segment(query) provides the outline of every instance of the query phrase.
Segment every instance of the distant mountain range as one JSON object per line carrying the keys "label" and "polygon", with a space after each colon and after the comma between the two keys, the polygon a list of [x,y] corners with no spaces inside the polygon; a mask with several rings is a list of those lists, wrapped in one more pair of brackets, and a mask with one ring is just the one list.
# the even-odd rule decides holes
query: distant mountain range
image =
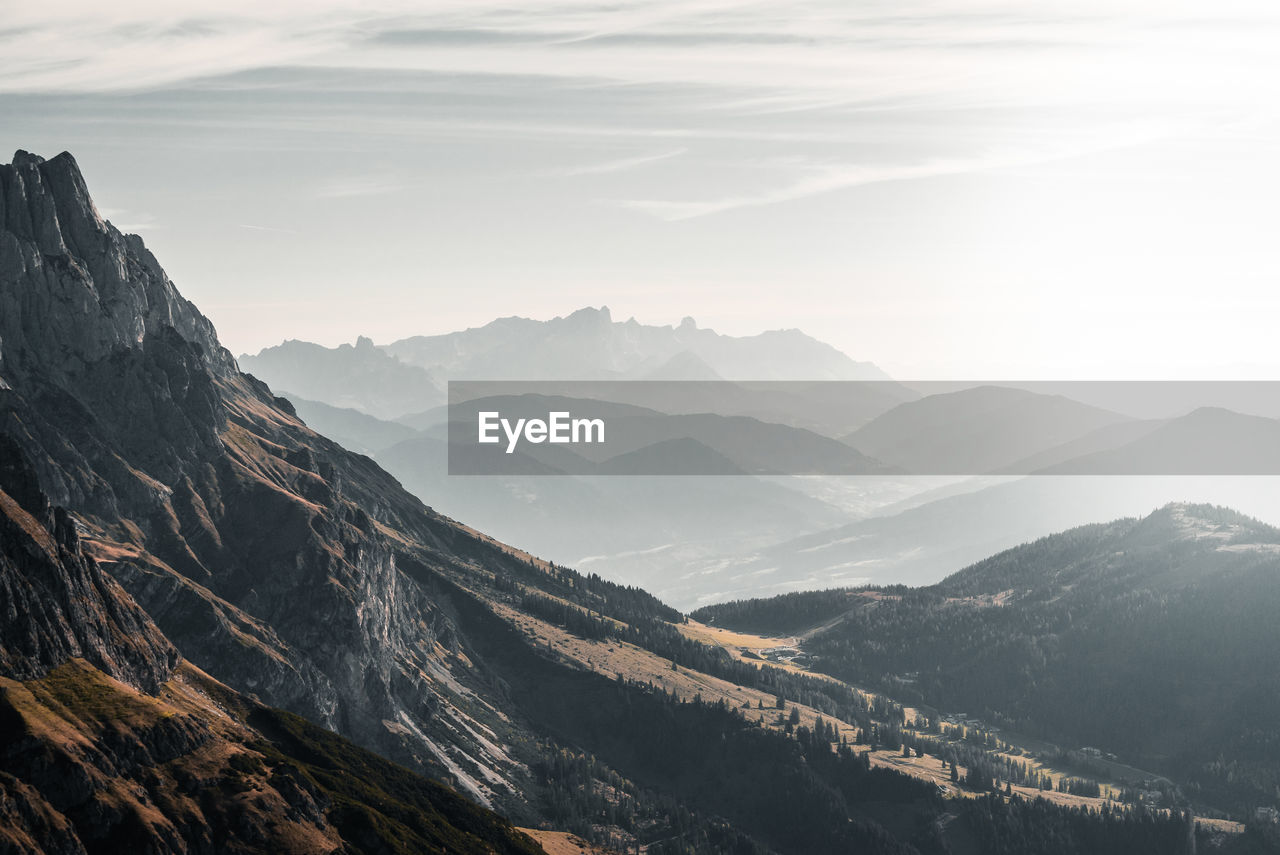
{"label": "distant mountain range", "polygon": [[328,402],[334,406],[353,409],[386,419],[425,409],[443,402],[444,377],[422,367],[404,363],[373,345],[369,338],[360,337],[354,346],[347,344],[330,349],[313,343],[291,340],[253,356],[242,355],[239,361],[241,369],[255,374],[277,389],[292,391],[305,398]]}
{"label": "distant mountain range", "polygon": [[[1232,504],[1280,521],[1280,508],[1261,474],[1280,472],[1280,421],[1204,407],[1175,418],[1139,420],[1066,398],[1012,387],[978,386],[911,399],[911,389],[882,380],[847,387],[861,394],[841,401],[842,385],[753,388],[748,384],[690,382],[687,400],[644,383],[567,385],[571,388],[665,406],[696,408],[696,401],[754,417],[663,415],[634,403],[566,401],[565,407],[595,406],[611,416],[619,443],[598,450],[525,445],[520,453],[468,460],[469,470],[501,472],[494,478],[448,478],[447,410],[443,407],[394,423],[297,399],[297,405],[317,429],[369,452],[424,500],[558,561],[588,561],[612,578],[638,582],[684,607],[737,595],[759,595],[842,584],[929,583],[964,564],[1049,532],[1105,517],[1133,514],[1173,500],[1198,499]],[[737,485],[688,478],[628,483],[632,478],[591,478],[585,483],[553,483],[543,475],[663,475],[697,473],[712,476],[806,472],[863,474],[858,481],[794,478],[744,479]],[[845,461],[821,433],[780,424],[788,412],[812,414],[824,429],[871,417],[842,441],[868,455]],[[910,475],[996,472],[996,476],[930,493],[939,480]],[[454,418],[473,418],[479,401],[456,407]],[[867,497],[882,491],[893,497],[882,507],[868,506]],[[1026,472],[1039,475],[1025,482],[1000,484]],[[1151,475],[1144,478],[1108,478],[1104,475]],[[891,505],[914,494],[908,505]]]}
{"label": "distant mountain range", "polygon": [[871,363],[855,361],[834,348],[793,329],[764,332],[754,336],[734,337],[699,328],[690,317],[675,327],[613,321],[608,307],[579,309],[567,316],[541,321],[515,317],[501,318],[481,327],[435,336],[417,336],[377,347],[367,338],[332,349],[294,339],[239,359],[241,368],[268,382],[274,388],[337,406],[354,408],[388,420],[427,410],[444,402],[445,380],[602,380],[635,379],[672,381],[743,380],[888,380],[887,376]]}
{"label": "distant mountain range", "polygon": [[1080,403],[1064,397],[999,386],[981,386],[952,392],[932,395],[898,405],[842,439],[868,456],[907,472],[922,474],[983,474],[1007,468],[1026,457],[1108,427],[1131,421],[1125,416]]}
{"label": "distant mountain range", "polygon": [[[448,428],[443,409],[423,421],[431,426],[419,432],[401,423],[382,421],[362,413],[289,396],[308,425],[354,450],[370,454],[409,490],[451,516],[557,562],[576,565],[585,559],[612,578],[627,578],[633,562],[643,566],[645,578],[656,583],[690,560],[790,539],[797,534],[837,526],[848,517],[839,507],[798,490],[786,478],[772,481],[742,476],[743,467],[760,465],[749,447],[726,449],[730,457],[694,439],[683,440],[646,429],[649,446],[618,448],[612,460],[593,461],[558,446],[527,446],[502,461],[501,476],[449,477]],[[849,454],[848,464],[862,466],[860,454],[827,438],[798,432],[798,437],[832,453]],[[600,411],[614,416],[624,413],[652,417],[654,413],[641,407],[608,403]],[[595,477],[616,475],[630,465],[629,477]],[[704,477],[684,477],[690,471],[701,471]]]}
{"label": "distant mountain range", "polygon": [[960,567],[1041,536],[1102,518],[1139,514],[1172,501],[1198,500],[1232,504],[1269,519],[1280,520],[1280,497],[1275,478],[1251,476],[1227,477],[1178,477],[1038,476],[1034,477],[974,479],[912,496],[897,506],[888,506],[856,521],[765,546],[691,560],[661,577],[641,577],[642,583],[673,603],[693,607],[740,596],[761,597],[793,591],[855,585],[932,584]]}
{"label": "distant mountain range", "polygon": [[1021,466],[1036,465],[1036,471],[1054,474],[1099,473],[1126,475],[1280,475],[1280,420],[1238,413],[1219,408],[1203,407],[1176,418],[1113,425],[1090,433],[1067,445],[1042,452],[1031,461],[1023,461]]}
{"label": "distant mountain range", "polygon": [[441,335],[412,337],[386,345],[384,350],[407,364],[438,370],[452,379],[568,380],[573,379],[883,380],[888,376],[869,362],[856,362],[834,348],[793,329],[770,331],[747,337],[726,336],[700,327],[688,316],[677,326],[643,325],[633,318],[623,322],[613,321],[608,307],[587,308],[545,322],[515,317],[502,318],[478,328]]}

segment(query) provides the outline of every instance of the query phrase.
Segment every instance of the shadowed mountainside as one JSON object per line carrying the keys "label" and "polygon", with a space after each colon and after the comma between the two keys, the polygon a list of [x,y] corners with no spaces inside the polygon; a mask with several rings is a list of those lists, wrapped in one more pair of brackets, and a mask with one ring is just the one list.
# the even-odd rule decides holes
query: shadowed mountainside
{"label": "shadowed mountainside", "polygon": [[50,505],[18,449],[0,434],[0,601],[5,609],[0,635],[0,850],[31,853],[198,852],[381,852],[533,853],[541,850],[506,822],[441,785],[419,777],[293,715],[261,706],[185,663],[143,611],[84,551],[70,515]]}
{"label": "shadowed mountainside", "polygon": [[1002,552],[924,588],[890,587],[807,593],[707,607],[693,616],[738,630],[792,632],[828,624],[803,643],[822,671],[859,683],[891,688],[897,697],[949,711],[965,711],[1017,731],[1065,744],[1094,746],[1183,782],[1191,796],[1234,807],[1271,802],[1278,784],[1280,733],[1265,712],[1280,701],[1280,680],[1268,662],[1280,639],[1280,531],[1229,509],[1205,505],[1171,504],[1145,517],[1080,527]]}

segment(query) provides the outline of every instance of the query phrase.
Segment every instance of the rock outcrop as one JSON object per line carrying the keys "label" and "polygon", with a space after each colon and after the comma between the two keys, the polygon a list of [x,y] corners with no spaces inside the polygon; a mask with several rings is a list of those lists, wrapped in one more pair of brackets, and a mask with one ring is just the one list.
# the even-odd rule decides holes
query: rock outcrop
{"label": "rock outcrop", "polygon": [[12,441],[0,435],[0,606],[0,675],[21,679],[37,678],[73,657],[80,657],[113,678],[148,691],[155,691],[169,678],[179,658],[175,649],[119,585],[83,554],[75,524],[65,510],[51,506],[39,488],[35,476]]}

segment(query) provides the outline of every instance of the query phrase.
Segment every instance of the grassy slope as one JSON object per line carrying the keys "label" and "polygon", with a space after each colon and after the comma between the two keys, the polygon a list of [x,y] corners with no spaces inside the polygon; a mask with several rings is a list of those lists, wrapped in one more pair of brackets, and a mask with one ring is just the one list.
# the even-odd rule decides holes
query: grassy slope
{"label": "grassy slope", "polygon": [[185,663],[154,698],[106,676],[82,660],[70,660],[41,679],[21,682],[0,678],[0,718],[5,769],[42,794],[51,813],[68,819],[88,851],[123,851],[156,842],[164,846],[201,841],[219,851],[326,852],[341,850],[374,853],[538,853],[540,847],[497,815],[479,807],[444,786],[418,776],[292,714],[255,704]]}

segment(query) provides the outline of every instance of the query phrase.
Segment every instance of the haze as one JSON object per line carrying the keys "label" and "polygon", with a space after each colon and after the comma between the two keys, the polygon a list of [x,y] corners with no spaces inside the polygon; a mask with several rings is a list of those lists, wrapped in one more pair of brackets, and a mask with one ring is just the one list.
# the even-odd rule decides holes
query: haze
{"label": "haze", "polygon": [[223,341],[237,353],[297,337],[332,345],[364,333],[379,342],[481,324],[500,314],[547,318],[591,303],[649,323],[676,323],[683,315],[733,335],[795,326],[900,377],[1280,377],[1272,343],[1280,314],[1276,216],[1280,15],[1271,3],[1083,3],[591,2],[275,3],[230,2],[9,4],[0,38],[0,134],[10,150],[74,151],[115,224],[143,235],[185,293],[214,319]]}

